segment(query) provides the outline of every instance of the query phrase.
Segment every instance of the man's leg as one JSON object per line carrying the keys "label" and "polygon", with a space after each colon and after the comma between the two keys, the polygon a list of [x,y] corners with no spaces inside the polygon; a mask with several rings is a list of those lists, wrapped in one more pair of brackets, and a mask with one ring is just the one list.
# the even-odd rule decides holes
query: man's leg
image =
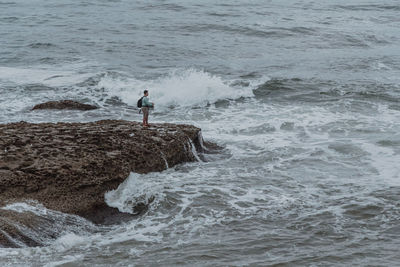
{"label": "man's leg", "polygon": [[144,126],[148,126],[148,118],[149,114],[149,110],[147,107],[143,109],[143,124]]}

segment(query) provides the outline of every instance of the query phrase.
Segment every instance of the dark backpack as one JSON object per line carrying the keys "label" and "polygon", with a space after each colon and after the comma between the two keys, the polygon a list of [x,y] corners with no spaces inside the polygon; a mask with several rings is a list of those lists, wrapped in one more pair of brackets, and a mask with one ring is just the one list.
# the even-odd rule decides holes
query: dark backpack
{"label": "dark backpack", "polygon": [[143,97],[141,97],[137,102],[137,107],[140,108],[142,107],[142,101]]}

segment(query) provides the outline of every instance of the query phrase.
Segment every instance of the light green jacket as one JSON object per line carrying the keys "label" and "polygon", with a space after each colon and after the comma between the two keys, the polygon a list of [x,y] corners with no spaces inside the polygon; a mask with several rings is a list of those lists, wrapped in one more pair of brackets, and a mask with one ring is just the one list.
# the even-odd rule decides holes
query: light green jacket
{"label": "light green jacket", "polygon": [[142,100],[142,107],[153,107],[153,104],[149,102],[149,101],[148,97],[143,97]]}

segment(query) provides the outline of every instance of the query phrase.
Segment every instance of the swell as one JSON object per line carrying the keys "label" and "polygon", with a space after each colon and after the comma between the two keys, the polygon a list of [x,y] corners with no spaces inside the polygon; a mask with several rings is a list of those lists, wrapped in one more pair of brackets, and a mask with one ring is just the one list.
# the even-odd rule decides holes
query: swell
{"label": "swell", "polygon": [[332,7],[336,10],[339,9],[351,11],[400,11],[400,6],[398,5],[370,4],[362,4],[358,5],[335,5]]}
{"label": "swell", "polygon": [[194,25],[189,25],[181,26],[180,30],[188,32],[213,32],[213,31],[226,33],[231,34],[238,34],[251,37],[261,37],[266,38],[270,37],[280,38],[289,37],[299,35],[310,35],[314,33],[315,29],[307,27],[303,27],[299,26],[295,27],[265,27],[265,29],[258,29],[253,27],[233,25],[206,24],[205,24],[198,24]]}
{"label": "swell", "polygon": [[363,100],[373,102],[381,102],[389,104],[396,104],[400,102],[400,87],[395,84],[386,84],[375,82],[367,82],[340,84],[334,81],[313,79],[305,80],[297,78],[287,79],[280,79],[276,78],[259,85],[253,92],[256,98],[260,100],[288,101],[299,102],[308,102],[313,103],[335,101],[346,99],[359,100]]}

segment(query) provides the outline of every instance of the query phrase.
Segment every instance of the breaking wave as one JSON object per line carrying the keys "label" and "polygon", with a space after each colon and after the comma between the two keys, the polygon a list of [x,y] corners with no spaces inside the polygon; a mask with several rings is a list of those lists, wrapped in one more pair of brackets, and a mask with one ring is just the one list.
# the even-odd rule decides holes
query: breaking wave
{"label": "breaking wave", "polygon": [[224,81],[222,78],[204,71],[192,69],[186,70],[176,70],[172,71],[166,75],[152,80],[143,80],[132,78],[123,77],[119,75],[107,74],[100,78],[95,87],[99,90],[104,90],[108,97],[117,97],[123,102],[129,105],[135,106],[138,99],[143,93],[145,89],[149,89],[151,101],[156,103],[157,106],[162,108],[180,106],[202,106],[225,99],[236,99],[242,97],[249,97],[254,95],[249,88],[238,88],[231,86],[229,81]]}

